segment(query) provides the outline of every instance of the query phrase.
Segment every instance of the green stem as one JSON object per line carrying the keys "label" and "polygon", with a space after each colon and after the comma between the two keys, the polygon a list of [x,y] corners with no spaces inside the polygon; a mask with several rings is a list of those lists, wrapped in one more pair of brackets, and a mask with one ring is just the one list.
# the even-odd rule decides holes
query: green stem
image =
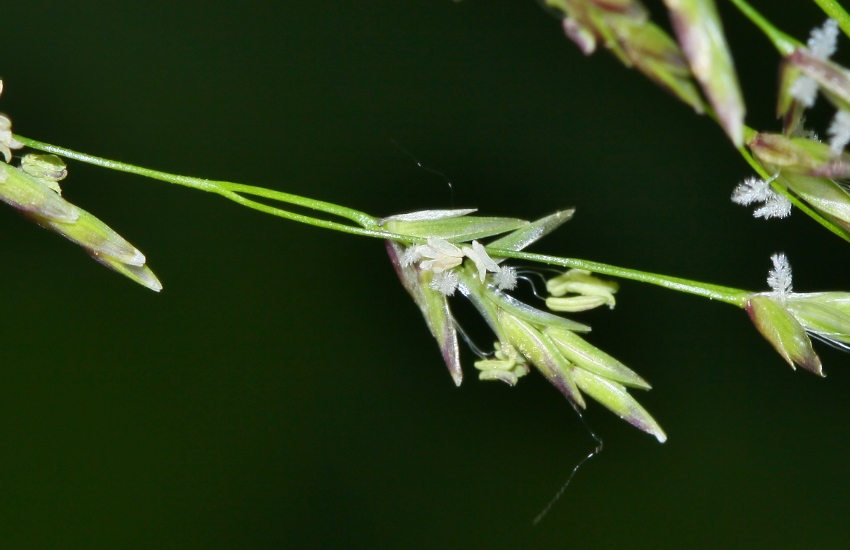
{"label": "green stem", "polygon": [[[348,219],[366,228],[377,229],[379,220],[360,211],[325,202],[263,188],[228,182],[182,176],[154,170],[90,155],[28,138],[15,134],[15,139],[34,149],[52,153],[98,166],[129,173],[209,192],[213,192],[255,209],[258,203],[239,197],[235,193],[245,193],[308,208]],[[282,215],[283,210],[273,209],[263,211],[305,223],[317,219],[290,213]],[[325,222],[333,225],[327,228],[351,227],[332,222]]]}
{"label": "green stem", "polygon": [[[390,233],[380,228],[379,219],[365,213],[334,204],[263,188],[228,182],[188,177],[144,168],[82,153],[16,135],[15,138],[30,147],[106,168],[125,172],[218,194],[241,205],[266,213],[294,221],[350,234],[410,243],[424,243],[427,239]],[[606,275],[657,285],[669,289],[701,296],[744,307],[750,293],[741,290],[645,272],[589,261],[489,248],[488,252],[497,257],[510,257],[565,267],[583,269]],[[298,214],[274,207],[243,197],[239,192],[304,207],[349,219],[363,226],[358,227]]]}
{"label": "green stem", "polygon": [[587,270],[592,272],[655,285],[672,290],[683,292],[727,303],[742,308],[746,306],[748,298],[752,293],[744,290],[734,288],[708,284],[695,281],[651,273],[585,260],[566,258],[532,253],[495,249],[488,249],[488,253],[495,257],[508,257],[570,268]]}
{"label": "green stem", "polygon": [[836,20],[845,35],[850,36],[850,14],[835,0],[814,0],[815,3],[831,18]]}
{"label": "green stem", "polygon": [[[730,0],[748,19],[761,29],[764,34],[769,38],[781,55],[787,56],[803,44],[778,29],[744,0]],[[830,0],[814,0],[819,3],[835,3]]]}

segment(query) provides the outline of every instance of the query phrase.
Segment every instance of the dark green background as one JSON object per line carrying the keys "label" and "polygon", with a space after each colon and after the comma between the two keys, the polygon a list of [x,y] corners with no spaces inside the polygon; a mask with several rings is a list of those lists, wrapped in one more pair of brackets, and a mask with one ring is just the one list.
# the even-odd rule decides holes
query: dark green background
{"label": "dark green background", "polygon": [[[397,281],[380,242],[309,228],[250,211],[211,195],[71,162],[65,195],[107,222],[144,252],[166,288],[159,296],[99,266],[77,248],[4,207],[0,213],[2,319],[0,337],[0,548],[274,548],[837,547],[850,543],[847,494],[850,489],[850,356],[819,346],[829,378],[791,371],[735,308],[634,283],[623,283],[616,310],[582,316],[594,325],[593,342],[630,365],[653,384],[654,391],[638,396],[670,435],[664,446],[592,403],[586,420],[605,440],[605,452],[586,465],[542,525],[530,523],[593,444],[564,397],[534,374],[514,388],[477,381],[465,349],[467,381],[456,389],[418,312]],[[728,200],[733,186],[751,172],[717,128],[602,52],[586,59],[534,1],[436,0],[328,3],[249,1],[39,2],[3,6],[3,73],[6,89],[0,103],[22,135],[98,155],[174,172],[272,187],[385,215],[424,208],[474,206],[487,215],[539,217],[561,207],[578,206],[574,220],[535,249],[745,288],[764,289],[770,254],[784,250],[792,260],[797,291],[850,289],[850,247],[797,212],[787,221],[758,221]],[[749,124],[771,130],[778,57],[752,27],[721,2],[749,106]],[[778,4],[758,2],[781,27],[801,38],[825,17],[806,2]],[[454,198],[441,178],[419,169],[391,140],[452,179]],[[464,322],[483,347],[492,339],[469,317]],[[657,19],[667,23],[659,4],[650,4]]]}

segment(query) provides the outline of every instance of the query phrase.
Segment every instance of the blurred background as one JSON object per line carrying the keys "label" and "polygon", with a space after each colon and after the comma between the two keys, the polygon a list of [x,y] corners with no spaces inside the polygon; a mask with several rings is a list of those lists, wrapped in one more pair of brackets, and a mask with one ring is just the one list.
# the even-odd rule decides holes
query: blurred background
{"label": "blurred background", "polygon": [[[146,254],[165,289],[157,295],[91,261],[81,249],[35,226],[4,205],[0,210],[2,310],[0,329],[0,546],[7,548],[349,548],[754,547],[845,547],[850,541],[846,494],[850,488],[850,356],[818,345],[828,379],[790,369],[735,307],[624,281],[615,308],[577,317],[595,327],[589,339],[651,381],[654,391],[636,395],[670,436],[663,446],[591,402],[585,420],[605,440],[605,452],[587,463],[541,525],[531,523],[594,443],[567,401],[536,373],[515,388],[477,380],[465,347],[466,383],[456,389],[418,310],[396,279],[381,243],[282,221],[195,191],[71,162],[64,196],[103,219]],[[533,2],[414,0],[335,5],[304,1],[46,2],[5,7],[2,109],[22,135],[105,157],[177,173],[271,187],[384,215],[430,208],[477,207],[483,214],[536,218],[575,205],[575,218],[533,249],[754,290],[763,290],[772,252],[784,251],[792,262],[797,291],[850,290],[850,246],[797,212],[786,221],[758,221],[728,199],[735,184],[752,174],[719,129],[601,50],[588,59],[563,35],[559,23]],[[752,126],[772,131],[778,56],[750,24],[721,1],[720,6],[741,76]],[[763,0],[753,3],[781,28],[801,39],[825,18],[806,1],[781,9]],[[487,349],[493,337],[458,304],[466,330]],[[809,120],[822,134],[831,111],[821,102]],[[648,4],[657,21],[668,26],[660,1]],[[847,63],[848,43],[842,38],[838,60]],[[411,155],[452,182],[417,167]]]}

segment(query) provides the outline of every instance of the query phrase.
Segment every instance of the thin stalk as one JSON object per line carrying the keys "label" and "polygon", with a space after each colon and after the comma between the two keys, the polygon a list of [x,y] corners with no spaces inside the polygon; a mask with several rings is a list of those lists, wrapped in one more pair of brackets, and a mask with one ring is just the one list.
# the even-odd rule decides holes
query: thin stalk
{"label": "thin stalk", "polygon": [[[790,36],[782,32],[744,0],[730,0],[741,12],[765,34],[782,56],[790,55],[794,50],[802,45],[801,43]],[[825,3],[836,3],[831,0],[815,0],[818,4]]]}
{"label": "thin stalk", "polygon": [[[144,168],[82,153],[16,135],[17,139],[29,147],[106,168],[121,171],[217,194],[244,206],[282,218],[314,226],[356,235],[397,241],[407,243],[424,243],[427,239],[390,233],[380,228],[379,219],[362,212],[338,205],[273,190],[229,182],[188,177]],[[509,257],[571,268],[584,269],[602,274],[656,285],[669,289],[705,297],[741,307],[745,306],[749,293],[742,290],[629,269],[591,261],[489,248],[489,253],[497,257]],[[238,193],[243,193],[304,207],[349,219],[363,226],[358,227],[295,213],[246,198]]]}
{"label": "thin stalk", "polygon": [[815,3],[831,18],[836,20],[845,35],[850,36],[850,14],[835,0],[814,0]]}
{"label": "thin stalk", "polygon": [[[377,228],[379,220],[362,212],[335,204],[263,188],[228,182],[181,176],[98,157],[24,137],[16,134],[14,138],[32,148],[102,167],[133,174],[209,192],[214,192],[236,201],[232,193],[246,193],[319,211],[348,219],[366,228]],[[221,192],[230,190],[231,194]]]}
{"label": "thin stalk", "polygon": [[673,290],[724,302],[742,308],[746,306],[748,298],[752,293],[741,289],[708,284],[690,280],[651,273],[585,260],[560,257],[531,253],[488,248],[488,253],[495,257],[508,257],[569,268],[582,269],[605,275],[651,284]]}
{"label": "thin stalk", "polygon": [[368,229],[312,217],[277,208],[243,197],[237,193],[226,189],[211,189],[209,190],[243,206],[292,221],[354,235],[385,239],[397,240],[407,242],[426,242],[423,238],[408,237],[391,233],[377,229]]}

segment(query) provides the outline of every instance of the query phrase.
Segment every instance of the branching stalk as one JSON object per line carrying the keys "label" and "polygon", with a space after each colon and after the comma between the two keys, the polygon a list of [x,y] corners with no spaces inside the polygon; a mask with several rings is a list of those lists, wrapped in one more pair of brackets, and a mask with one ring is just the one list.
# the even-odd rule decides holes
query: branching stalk
{"label": "branching stalk", "polygon": [[[189,177],[140,167],[91,155],[16,135],[15,138],[31,148],[59,155],[105,168],[120,171],[217,194],[246,207],[289,220],[314,226],[356,235],[408,243],[425,243],[427,239],[396,234],[382,230],[379,224],[379,218],[340,205],[264,188],[229,182]],[[635,270],[591,261],[530,253],[488,248],[488,253],[497,257],[508,257],[570,268],[583,269],[606,275],[655,285],[720,301],[745,308],[748,292],[742,290]],[[295,213],[268,205],[243,197],[240,193],[248,194],[314,210],[348,219],[363,226],[358,227]]]}

